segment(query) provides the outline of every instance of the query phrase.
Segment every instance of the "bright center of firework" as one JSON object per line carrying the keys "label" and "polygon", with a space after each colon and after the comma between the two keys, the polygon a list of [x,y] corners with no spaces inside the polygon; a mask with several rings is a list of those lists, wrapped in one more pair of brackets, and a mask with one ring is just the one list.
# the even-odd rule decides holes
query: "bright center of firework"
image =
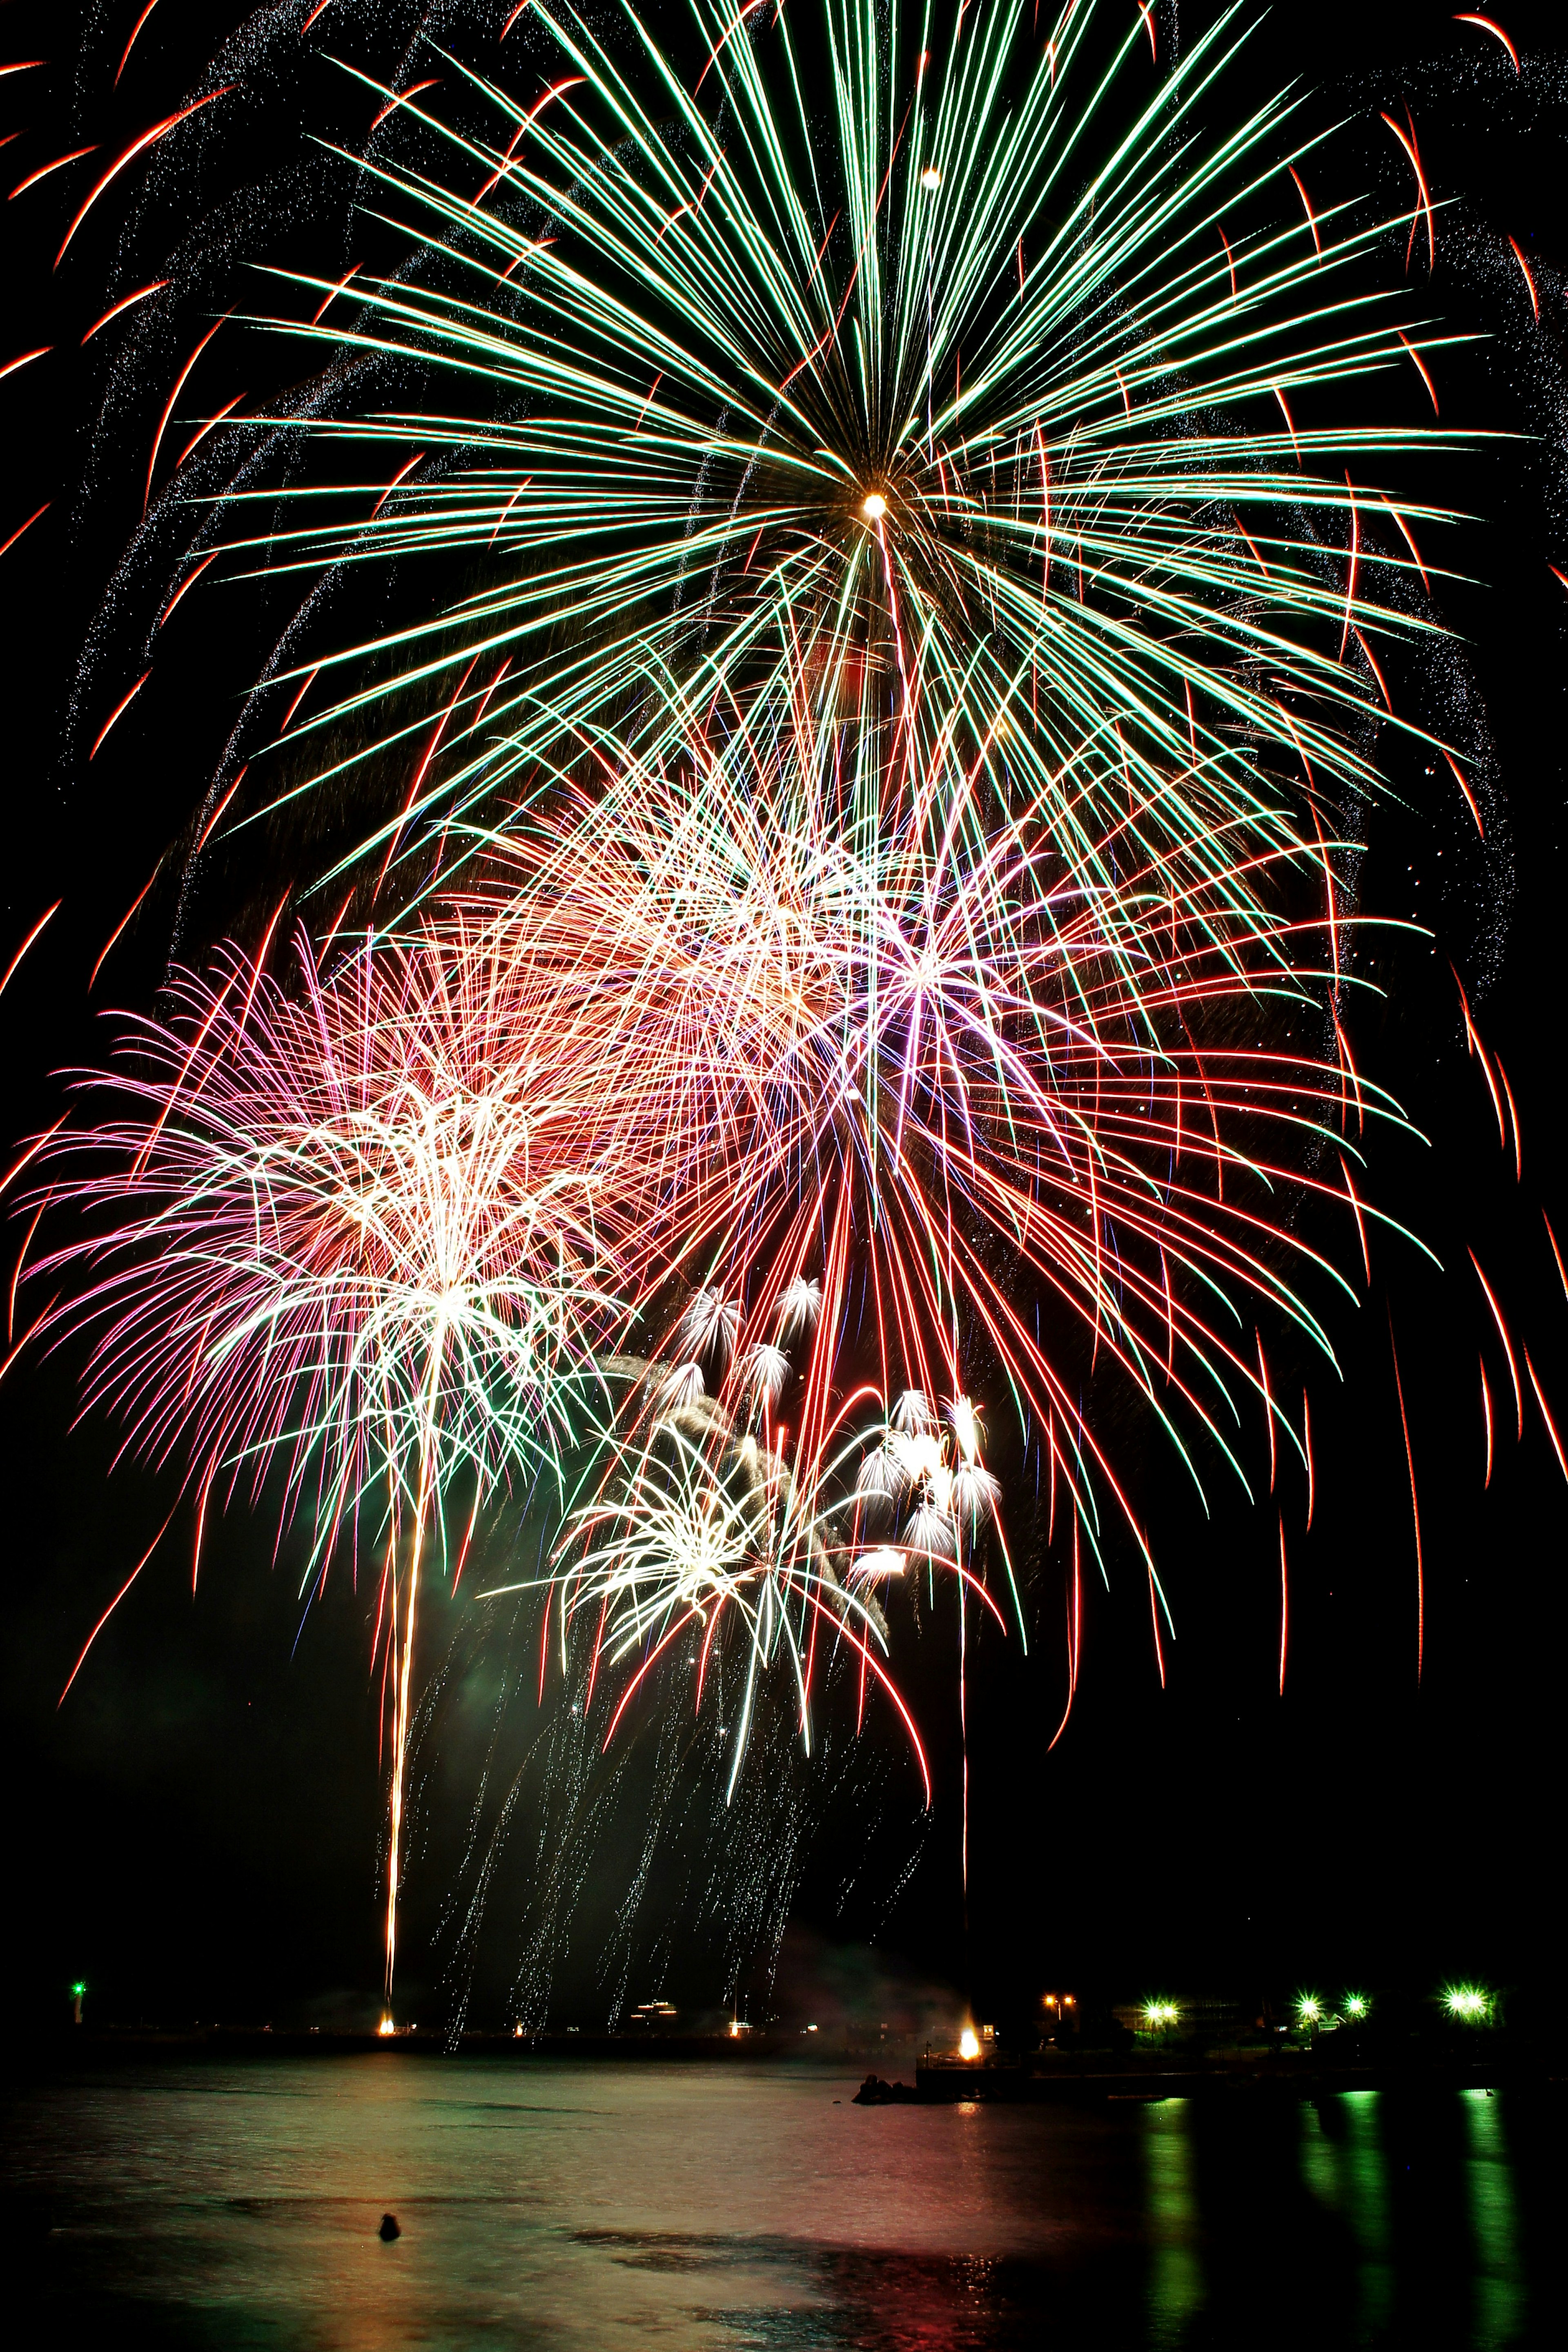
{"label": "bright center of firework", "polygon": [[382,2017],[377,2030],[379,2035],[384,2037],[392,2035],[395,2032],[395,2021],[391,2014],[387,2013]]}
{"label": "bright center of firework", "polygon": [[970,2060],[977,2058],[980,2053],[980,2044],[973,2027],[966,2026],[961,2033],[959,2045],[960,2054],[963,2059]]}
{"label": "bright center of firework", "polygon": [[935,166],[929,166],[921,173],[921,185],[929,192],[934,193],[942,185],[942,175]]}
{"label": "bright center of firework", "polygon": [[861,512],[871,522],[879,521],[887,512],[887,500],[881,492],[872,490],[863,499]]}

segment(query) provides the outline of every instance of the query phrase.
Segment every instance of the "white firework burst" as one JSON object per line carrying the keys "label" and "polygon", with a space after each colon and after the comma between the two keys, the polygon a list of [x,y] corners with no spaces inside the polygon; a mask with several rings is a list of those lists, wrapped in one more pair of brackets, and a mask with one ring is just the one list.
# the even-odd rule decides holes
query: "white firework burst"
{"label": "white firework burst", "polygon": [[777,1304],[780,1338],[789,1338],[803,1330],[814,1328],[820,1314],[822,1300],[821,1285],[817,1280],[796,1276],[785,1286]]}
{"label": "white firework burst", "polygon": [[690,1299],[682,1319],[681,1334],[692,1356],[700,1357],[712,1349],[723,1361],[732,1353],[739,1333],[741,1318],[739,1301],[728,1299],[716,1286],[699,1289]]}

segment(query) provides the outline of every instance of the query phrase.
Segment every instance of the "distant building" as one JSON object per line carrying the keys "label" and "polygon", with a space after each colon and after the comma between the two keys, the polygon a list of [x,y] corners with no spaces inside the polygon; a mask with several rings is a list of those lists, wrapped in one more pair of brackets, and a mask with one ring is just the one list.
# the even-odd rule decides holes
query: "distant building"
{"label": "distant building", "polygon": [[1110,2013],[1117,2024],[1139,2037],[1190,2042],[1205,2048],[1249,2041],[1264,2030],[1265,2019],[1258,2001],[1215,1995],[1160,1995],[1138,2002],[1114,2004]]}

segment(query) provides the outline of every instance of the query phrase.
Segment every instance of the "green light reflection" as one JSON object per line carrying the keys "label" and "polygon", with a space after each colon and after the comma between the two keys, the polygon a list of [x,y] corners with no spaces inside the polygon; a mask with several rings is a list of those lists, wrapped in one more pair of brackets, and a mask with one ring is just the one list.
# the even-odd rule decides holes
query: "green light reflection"
{"label": "green light reflection", "polygon": [[1152,2344],[1180,2343],[1188,2322],[1205,2300],[1205,2282],[1199,2243],[1199,2218],[1191,2131],[1191,2102],[1184,2099],[1171,2099],[1143,2107],[1142,2118],[1146,2172],[1148,2230],[1151,2252],[1149,2280],[1149,2339]]}
{"label": "green light reflection", "polygon": [[1355,2239],[1357,2250],[1358,2333],[1379,2339],[1393,2319],[1394,2280],[1389,2184],[1382,2126],[1383,2095],[1373,2089],[1340,2094],[1336,2104],[1344,2125],[1341,2154],[1343,2189],[1342,2203]]}
{"label": "green light reflection", "polygon": [[1526,2315],[1512,2171],[1504,2134],[1500,2100],[1482,2088],[1462,2092],[1469,2154],[1466,2173],[1474,2250],[1474,2344],[1479,2352],[1510,2344],[1522,2335]]}

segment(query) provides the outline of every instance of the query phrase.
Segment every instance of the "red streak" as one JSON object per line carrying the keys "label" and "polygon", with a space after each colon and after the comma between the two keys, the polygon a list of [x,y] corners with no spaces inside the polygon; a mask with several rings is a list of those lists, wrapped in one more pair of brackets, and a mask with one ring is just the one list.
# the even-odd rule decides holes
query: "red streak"
{"label": "red streak", "polygon": [[136,20],[114,76],[113,87],[117,87],[140,33],[157,5],[157,0],[146,0],[146,4]]}
{"label": "red streak", "polygon": [[372,134],[399,107],[421,92],[437,85],[442,77],[433,77],[413,85],[406,90],[394,96],[376,116],[370,126]]}
{"label": "red streak", "polygon": [[1512,249],[1523,275],[1530,292],[1535,321],[1539,325],[1540,316],[1540,301],[1535,279],[1522,250],[1515,238],[1510,236],[1508,241]]}
{"label": "red streak", "polygon": [[422,460],[425,454],[422,449],[395,475],[382,494],[369,519],[374,520],[395,491]]}
{"label": "red streak", "polygon": [[[889,1693],[910,1735],[921,1775],[927,1809],[931,1803],[931,1786],[928,1766],[912,1717],[892,1681],[864,1643],[848,1625],[835,1617],[835,1627],[858,1652]],[[810,1594],[811,1606],[821,1615],[827,1614],[825,1605],[815,1594]]]}
{"label": "red streak", "polygon": [[4,555],[43,514],[47,511],[50,501],[47,501],[27,518],[26,521],[16,528],[0,546],[0,557]]}
{"label": "red streak", "polygon": [[194,1595],[196,1590],[206,1507],[212,1481],[217,1465],[215,1459],[209,1463],[203,1478],[198,1496],[197,1515],[193,1557],[192,1590]]}
{"label": "red streak", "polygon": [[605,1735],[602,1751],[606,1750],[626,1706],[641,1681],[668,1645],[700,1612],[693,1606],[675,1623],[650,1654],[626,1687],[616,1709]]}
{"label": "red streak", "polygon": [[1519,54],[1512,41],[1500,26],[1484,15],[1468,12],[1455,15],[1454,22],[1477,26],[1493,35],[1508,51],[1517,74],[1521,70]]}
{"label": "red streak", "polygon": [[733,22],[726,29],[719,42],[710,52],[695,86],[695,90],[699,90],[709,71],[716,61],[722,48],[745,22],[746,18],[766,4],[766,0],[746,0],[746,5],[742,7]]}
{"label": "red streak", "polygon": [[142,675],[112,712],[101,730],[89,754],[89,762],[94,758],[111,730],[151,676],[150,669]]}
{"label": "red streak", "polygon": [[1265,1403],[1268,1439],[1270,1468],[1269,1491],[1274,1492],[1277,1471],[1277,1453],[1274,1407],[1260,1334],[1255,1330],[1262,1392]]}
{"label": "red streak", "polygon": [[1472,793],[1451,754],[1444,748],[1443,754],[1459,787],[1477,825],[1479,834],[1484,838],[1484,826],[1479,810]]}
{"label": "red streak", "polygon": [[57,1706],[62,1706],[99,1633],[150,1559],[174,1516],[173,1510],[160,1528],[153,1542],[95,1624],[57,1702]]}
{"label": "red streak", "polygon": [[25,352],[0,368],[1,380],[52,350],[53,346],[45,346]]}
{"label": "red streak", "polygon": [[1317,255],[1321,260],[1322,251],[1321,241],[1314,214],[1302,180],[1293,165],[1288,165],[1287,169],[1295,184],[1301,200],[1312,236]]}
{"label": "red streak", "polygon": [[242,768],[228,790],[209,818],[193,849],[193,856],[199,856],[235,795],[247,772],[248,761]]}
{"label": "red streak", "polygon": [[1152,1567],[1149,1570],[1149,1591],[1152,1622],[1156,1657],[1162,1688],[1166,1688],[1166,1675],[1159,1628],[1157,1602]]}
{"label": "red streak", "polygon": [[1522,1439],[1522,1391],[1514,1351],[1495,1296],[1472,1249],[1468,1254],[1490,1307],[1504,1348],[1515,1392],[1518,1419],[1518,1436]]}
{"label": "red streak", "polygon": [[18,1255],[9,1290],[7,1321],[7,1346],[11,1347],[15,1339],[15,1316],[16,1298],[28,1249],[48,1202],[47,1192],[35,1213]]}
{"label": "red streak", "polygon": [[1568,1270],[1564,1266],[1564,1262],[1548,1217],[1543,1208],[1542,1213],[1565,1297],[1568,1297]]}
{"label": "red streak", "polygon": [[237,85],[226,85],[159,122],[138,138],[117,160],[91,191],[71,223],[53,264],[57,270],[78,229],[97,199],[129,163],[146,148],[190,116],[234,89]]}
{"label": "red streak", "polygon": [[1399,339],[1419,372],[1431,398],[1435,415],[1440,414],[1437,397],[1432,377],[1425,364],[1417,349],[1401,331],[1396,330]]}
{"label": "red streak", "polygon": [[1563,1475],[1568,1481],[1568,1458],[1565,1458],[1563,1445],[1552,1415],[1532,1363],[1527,1348],[1524,1351],[1526,1366],[1533,1391]]}
{"label": "red streak", "polygon": [[310,322],[313,327],[318,325],[331,304],[346,288],[363,265],[356,261],[342,279],[331,288]]}
{"label": "red streak", "polygon": [[279,735],[286,732],[314,679],[319,674],[319,664],[306,677],[290,704],[279,729]]}
{"label": "red streak", "polygon": [[1390,1313],[1389,1328],[1398,1402],[1406,1454],[1411,1493],[1415,1552],[1417,1610],[1417,1681],[1421,1678],[1424,1646],[1424,1570],[1418,1504],[1413,1452]]}
{"label": "red streak", "polygon": [[1396,525],[1407,545],[1425,585],[1430,593],[1430,581],[1415,541],[1401,513],[1381,491],[1379,496]]}
{"label": "red streak", "polygon": [[[1429,245],[1429,269],[1435,268],[1435,226],[1430,195],[1421,165],[1413,131],[1408,138],[1391,116],[1383,111],[1381,118],[1394,132],[1411,163],[1417,184],[1419,200],[1416,217],[1425,210]],[[1413,218],[1410,241],[1413,246],[1415,223]],[[1406,268],[1408,267],[1410,248],[1407,245]]]}
{"label": "red streak", "polygon": [[247,394],[243,392],[232,399],[215,415],[203,424],[175,462],[174,470],[177,472],[206,436],[226,420]]}
{"label": "red streak", "polygon": [[1342,1172],[1355,1219],[1363,1254],[1366,1278],[1369,1285],[1371,1280],[1368,1239],[1361,1204],[1355,1192],[1347,1164],[1342,1160]]}
{"label": "red streak", "polygon": [[1386,707],[1392,715],[1393,706],[1386,681],[1381,667],[1359,628],[1352,628],[1359,646],[1375,677]]}
{"label": "red streak", "polygon": [[9,192],[7,201],[14,201],[24,193],[65,165],[84,156],[98,152],[96,142],[67,153],[37,169]]}
{"label": "red streak", "polygon": [[31,947],[63,903],[63,899],[57,900],[34,926],[16,952],[0,981],[0,995],[3,995],[7,985]]}
{"label": "red streak", "polygon": [[160,629],[165,625],[187,591],[216,559],[220,551],[215,550],[198,563],[181,584],[160,617],[158,625]]}
{"label": "red streak", "polygon": [[162,856],[149,878],[110,936],[93,966],[88,983],[89,991],[93,986],[104,962],[152,888],[163,862]]}
{"label": "red streak", "polygon": [[1350,475],[1347,470],[1345,477],[1347,490],[1350,494],[1352,530],[1344,614],[1339,657],[1342,662],[1352,625],[1360,551],[1359,530],[1359,515]]}
{"label": "red streak", "polygon": [[1513,1131],[1516,1166],[1516,1181],[1522,1181],[1521,1138],[1516,1106],[1500,1054],[1496,1054],[1495,1058]]}
{"label": "red streak", "polygon": [[1237,274],[1232,249],[1223,229],[1216,223],[1216,229],[1226,254],[1230,277],[1231,293],[1233,303],[1238,299],[1238,293]]}
{"label": "red streak", "polygon": [[149,460],[144,494],[144,511],[150,500],[153,478],[163,436],[179,395],[202,353],[232,313],[228,313],[216,322],[193,351],[175,383],[156,430]]}
{"label": "red streak", "polygon": [[117,300],[87,331],[80,340],[83,345],[102,328],[125,310],[154,293],[164,289],[172,282],[168,278],[153,282]]}

